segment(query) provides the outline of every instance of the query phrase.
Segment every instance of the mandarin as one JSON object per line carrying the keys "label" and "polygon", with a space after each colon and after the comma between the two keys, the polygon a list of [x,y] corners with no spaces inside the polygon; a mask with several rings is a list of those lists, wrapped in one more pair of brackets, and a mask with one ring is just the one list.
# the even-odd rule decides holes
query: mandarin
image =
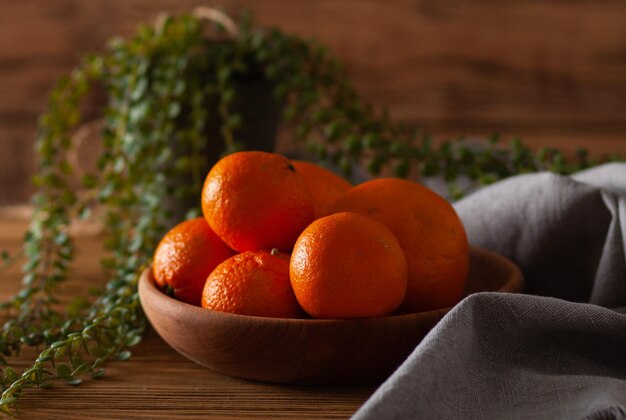
{"label": "mandarin", "polygon": [[217,266],[207,279],[202,296],[202,307],[218,311],[246,315],[282,318],[301,318],[304,314],[295,297],[289,279],[289,255],[281,253],[273,254],[267,251],[249,251],[233,256]]}
{"label": "mandarin", "polygon": [[162,289],[168,289],[178,300],[195,305],[200,305],[202,291],[207,278],[214,268],[220,263],[234,254],[213,231],[204,218],[200,217],[180,223],[173,228],[163,237],[155,251],[152,270],[155,283]]}
{"label": "mandarin", "polygon": [[304,161],[292,160],[292,164],[303,176],[306,184],[313,198],[315,213],[315,219],[328,215],[331,207],[352,185],[348,181],[332,172],[318,165]]}
{"label": "mandarin", "polygon": [[396,310],[403,300],[407,285],[407,263],[399,243],[389,229],[380,223],[356,213],[343,212],[320,218],[307,227],[302,233],[295,244],[290,263],[290,277],[292,286],[299,303],[308,314],[316,318],[357,318],[389,315]]}
{"label": "mandarin", "polygon": [[232,248],[240,252],[252,250],[277,248],[282,251],[290,251],[301,231],[313,220],[314,214],[313,200],[302,176],[288,159],[278,154],[255,151],[245,151],[232,154],[223,158],[213,166],[206,178],[201,197],[203,214],[214,231]]}
{"label": "mandarin", "polygon": [[380,222],[390,229],[397,239],[406,256],[408,267],[408,284],[406,296],[401,308],[402,312],[417,312],[447,307],[458,303],[462,298],[469,269],[469,249],[467,236],[461,221],[452,206],[443,198],[431,190],[415,182],[392,178],[383,178],[365,182],[349,190],[333,205],[333,212],[353,211],[369,217]]}

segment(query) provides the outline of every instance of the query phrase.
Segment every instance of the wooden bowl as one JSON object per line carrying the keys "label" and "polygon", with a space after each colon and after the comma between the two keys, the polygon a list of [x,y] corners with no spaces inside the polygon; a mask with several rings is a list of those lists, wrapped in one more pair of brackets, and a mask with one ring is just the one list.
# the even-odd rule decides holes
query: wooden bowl
{"label": "wooden bowl", "polygon": [[[451,308],[446,308],[425,312],[366,319],[342,320],[280,319],[230,314],[204,309],[175,300],[158,290],[154,284],[151,270],[147,269],[139,280],[139,295],[145,313],[158,334],[171,346],[184,356],[199,364],[228,375],[254,380],[290,384],[346,385],[378,383],[388,377],[410,353],[427,333]],[[465,294],[481,291],[520,292],[523,287],[523,277],[518,267],[506,258],[480,248],[470,248],[470,271]]]}

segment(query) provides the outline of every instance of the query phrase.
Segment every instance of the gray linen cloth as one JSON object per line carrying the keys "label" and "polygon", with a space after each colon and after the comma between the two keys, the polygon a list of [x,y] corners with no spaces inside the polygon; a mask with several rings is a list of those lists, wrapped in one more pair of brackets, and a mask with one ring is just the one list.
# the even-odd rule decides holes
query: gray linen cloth
{"label": "gray linen cloth", "polygon": [[500,253],[515,261],[523,271],[526,282],[525,294],[479,293],[466,298],[443,318],[399,368],[353,416],[357,419],[626,419],[626,314],[626,227],[626,164],[606,164],[568,177],[545,173],[516,176],[478,191],[457,203],[456,208],[466,227],[471,243]]}

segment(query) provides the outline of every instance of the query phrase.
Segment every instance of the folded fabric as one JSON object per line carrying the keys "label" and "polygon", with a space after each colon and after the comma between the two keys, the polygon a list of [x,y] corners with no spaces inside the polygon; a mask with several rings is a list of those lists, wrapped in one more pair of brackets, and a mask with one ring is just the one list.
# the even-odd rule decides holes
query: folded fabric
{"label": "folded fabric", "polygon": [[545,173],[516,176],[483,189],[458,202],[455,206],[466,228],[471,243],[507,256],[521,267],[526,281],[525,294],[480,293],[468,297],[445,316],[398,369],[353,416],[357,419],[626,419],[626,314],[626,262],[626,164],[616,163],[601,166],[568,177]]}

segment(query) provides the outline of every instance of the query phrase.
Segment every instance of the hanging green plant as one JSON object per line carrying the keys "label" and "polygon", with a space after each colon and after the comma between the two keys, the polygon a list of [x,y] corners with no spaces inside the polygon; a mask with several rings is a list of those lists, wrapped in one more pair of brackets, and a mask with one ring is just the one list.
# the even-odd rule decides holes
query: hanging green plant
{"label": "hanging green plant", "polygon": [[[85,377],[101,378],[104,364],[111,360],[126,360],[132,355],[128,349],[140,342],[146,323],[137,294],[137,277],[150,263],[155,246],[173,219],[199,214],[194,202],[186,199],[197,196],[210,165],[223,154],[246,148],[273,150],[277,115],[281,113],[303,154],[339,166],[347,175],[358,165],[375,175],[386,169],[403,178],[415,171],[423,176],[441,175],[450,183],[452,193],[456,195],[455,179],[464,176],[485,184],[517,173],[547,169],[566,174],[592,164],[583,151],[576,163],[569,163],[558,150],[544,149],[534,153],[517,140],[508,148],[499,147],[495,138],[479,150],[462,141],[433,144],[428,135],[392,121],[386,113],[378,113],[360,99],[340,63],[329,55],[324,45],[273,29],[256,28],[247,15],[235,23],[220,12],[202,7],[191,14],[159,18],[156,25],[142,26],[131,40],[114,39],[102,54],[86,56],[72,73],[62,78],[51,93],[48,108],[41,117],[36,147],[38,158],[33,220],[25,237],[22,254],[2,254],[2,269],[23,259],[23,290],[1,305],[9,319],[0,330],[1,387],[0,411],[12,415],[13,406],[24,389],[35,386],[46,387],[59,380],[78,385]],[[75,248],[68,228],[74,219],[102,220],[109,255],[102,263],[109,283],[93,297],[59,308],[60,284],[67,278]],[[100,121],[103,150],[93,173],[84,174],[76,164],[75,130],[82,124],[81,101],[94,91],[104,91],[106,99]],[[20,372],[11,367],[10,359],[25,345],[41,351],[31,366]],[[189,203],[181,209],[172,203]]]}

